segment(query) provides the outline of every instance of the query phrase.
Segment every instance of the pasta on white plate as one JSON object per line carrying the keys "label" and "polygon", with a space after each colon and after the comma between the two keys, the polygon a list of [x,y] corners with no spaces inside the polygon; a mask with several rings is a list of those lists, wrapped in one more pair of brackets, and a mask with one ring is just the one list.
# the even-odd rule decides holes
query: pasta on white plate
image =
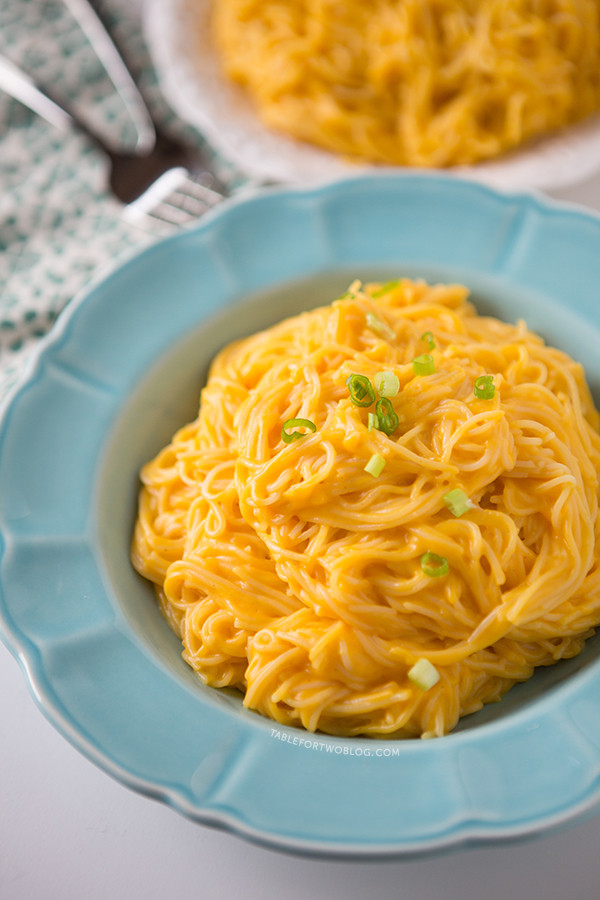
{"label": "pasta on white plate", "polygon": [[600,109],[600,0],[371,0],[213,0],[213,34],[225,74],[242,87],[267,126],[345,157],[385,164],[424,167],[447,167],[489,160],[578,121]]}
{"label": "pasta on white plate", "polygon": [[184,658],[208,686],[239,688],[246,706],[282,723],[338,735],[440,736],[454,728],[459,718],[501,698],[514,683],[529,679],[535,669],[578,654],[600,620],[599,417],[580,365],[526,328],[476,314],[465,287],[404,279],[387,284],[354,282],[342,298],[225,347],[213,361],[198,413],[144,469],[131,559],[139,572],[155,584],[165,617],[182,641]]}

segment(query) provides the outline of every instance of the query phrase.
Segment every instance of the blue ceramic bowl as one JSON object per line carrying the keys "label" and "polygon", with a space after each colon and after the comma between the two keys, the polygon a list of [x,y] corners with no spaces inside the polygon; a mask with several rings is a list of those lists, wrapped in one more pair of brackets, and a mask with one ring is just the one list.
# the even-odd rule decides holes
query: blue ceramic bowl
{"label": "blue ceramic bowl", "polygon": [[479,309],[511,321],[523,316],[532,328],[583,362],[593,389],[600,396],[600,218],[529,196],[502,195],[474,184],[438,177],[410,177],[382,174],[341,181],[311,190],[279,190],[225,205],[194,228],[148,248],[102,279],[69,306],[7,404],[0,425],[0,619],[3,639],[20,661],[35,698],[48,718],[75,746],[116,778],[201,822],[218,825],[272,847],[333,857],[401,857],[467,843],[535,835],[594,812],[600,799],[600,668],[598,640],[592,639],[580,657],[539,672],[500,702],[464,720],[453,734],[437,740],[378,741],[312,735],[278,725],[242,708],[239,695],[204,687],[181,660],[179,643],[159,614],[151,588],[132,571],[128,556],[136,503],[138,470],[195,411],[209,360],[223,344],[308,307],[331,301],[355,278],[414,276],[469,284]]}

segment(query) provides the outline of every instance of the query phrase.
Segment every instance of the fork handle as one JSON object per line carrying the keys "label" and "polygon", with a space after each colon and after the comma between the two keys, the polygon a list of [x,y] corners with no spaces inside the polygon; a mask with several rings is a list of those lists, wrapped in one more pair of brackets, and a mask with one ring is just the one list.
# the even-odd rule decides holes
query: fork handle
{"label": "fork handle", "polygon": [[63,0],[82,30],[103,66],[129,115],[134,124],[137,134],[136,152],[141,154],[152,150],[156,141],[156,130],[149,110],[122,55],[92,3],[87,0]]}
{"label": "fork handle", "polygon": [[64,131],[76,126],[106,152],[111,153],[100,139],[78,115],[58,103],[40,89],[31,77],[24,72],[9,59],[0,54],[0,89],[39,115],[52,125]]}
{"label": "fork handle", "polygon": [[68,112],[40,90],[31,78],[7,58],[0,54],[0,89],[19,101],[51,124],[63,131],[72,126],[73,118]]}

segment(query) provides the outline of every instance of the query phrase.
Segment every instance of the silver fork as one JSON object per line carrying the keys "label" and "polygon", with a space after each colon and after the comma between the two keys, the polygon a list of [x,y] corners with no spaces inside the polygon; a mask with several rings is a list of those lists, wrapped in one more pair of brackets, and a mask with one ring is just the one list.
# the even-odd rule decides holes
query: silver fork
{"label": "silver fork", "polygon": [[[41,89],[32,78],[7,58],[0,54],[0,88],[38,114],[51,124],[63,130],[75,127],[86,134],[106,156],[110,163],[109,186],[113,193],[124,205],[124,217],[134,224],[162,232],[190,224],[227,195],[226,188],[209,169],[207,161],[200,153],[165,135],[157,128],[132,80],[129,86],[130,99],[134,98],[136,104],[126,103],[130,113],[135,109],[138,140],[135,150],[124,152],[114,149],[71,108]],[[127,71],[123,64],[122,78]]]}

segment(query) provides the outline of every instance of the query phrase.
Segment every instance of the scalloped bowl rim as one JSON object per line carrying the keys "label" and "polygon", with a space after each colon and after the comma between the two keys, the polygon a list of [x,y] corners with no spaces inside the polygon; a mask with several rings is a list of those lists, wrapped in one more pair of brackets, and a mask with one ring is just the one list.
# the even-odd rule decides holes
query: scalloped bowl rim
{"label": "scalloped bowl rim", "polygon": [[[108,267],[67,307],[50,335],[39,344],[22,379],[3,404],[0,426],[0,451],[14,437],[10,424],[30,395],[48,380],[48,369],[64,349],[77,342],[73,332],[112,298],[124,279],[135,277],[136,272],[155,271],[157,253],[163,262],[172,255],[189,249],[204,254],[204,262],[218,255],[233,232],[252,223],[254,240],[272,239],[283,212],[292,223],[303,216],[316,232],[330,216],[329,229],[343,210],[350,218],[374,197],[384,203],[419,202],[431,219],[450,200],[458,217],[467,226],[470,214],[479,207],[504,213],[511,209],[519,222],[534,219],[533,235],[554,226],[572,226],[600,241],[600,217],[574,207],[547,201],[530,194],[501,194],[480,185],[433,175],[420,176],[380,174],[347,178],[307,190],[291,187],[230,201],[211,213],[196,227],[129,255],[117,268]],[[520,820],[486,818],[485,810],[461,796],[460,817],[449,816],[446,827],[437,829],[426,817],[413,838],[383,840],[362,836],[310,835],[305,812],[304,832],[281,826],[286,819],[276,805],[271,824],[248,819],[248,811],[234,808],[233,801],[248,777],[245,769],[231,779],[225,801],[201,803],[184,785],[144,776],[142,763],[119,761],[114,749],[90,734],[56,692],[52,671],[46,671],[48,648],[39,649],[35,636],[22,631],[12,617],[22,612],[10,603],[16,582],[5,576],[0,581],[0,619],[2,639],[19,661],[38,705],[56,728],[85,755],[118,780],[142,793],[159,799],[195,821],[224,828],[271,848],[334,858],[407,857],[473,843],[541,834],[595,812],[600,802],[600,753],[585,793],[573,794],[541,810],[522,810]],[[477,754],[491,743],[535,731],[546,740],[548,729],[564,724],[572,705],[583,697],[589,707],[594,685],[599,683],[600,661],[593,662],[534,701],[534,717],[529,705],[495,721],[485,722],[473,730],[458,731],[438,741],[401,744],[400,755],[407,761],[416,751],[421,759],[443,768],[447,752]],[[256,774],[260,752],[270,753],[275,767],[293,765],[292,737],[298,733],[277,724],[276,730],[288,737],[276,740],[268,732],[276,723],[235,717],[234,758],[239,737],[248,772]],[[101,599],[111,607],[110,627],[128,640],[128,651],[145,657],[144,665],[164,680],[164,671],[144,648],[112,600]],[[19,521],[2,512],[0,516],[1,563],[10,565],[11,553],[20,550]],[[569,720],[572,728],[568,736],[580,755],[577,771],[594,760],[599,741],[597,731],[587,736]],[[337,747],[372,747],[368,739],[340,739],[323,737],[323,743]],[[308,754],[317,777],[336,776],[336,770],[321,766],[328,754]],[[203,699],[201,705],[219,723],[233,721],[229,712]],[[127,397],[117,389],[108,420],[113,428]],[[393,240],[380,234],[368,238],[373,265],[381,264],[379,240]],[[186,709],[194,692],[174,681],[174,689]],[[356,238],[353,221],[339,246],[336,234],[328,236],[335,248]],[[46,624],[50,660],[61,659],[49,628]],[[243,296],[243,282],[229,289],[228,305]],[[476,790],[476,783],[464,788],[469,776],[463,770],[456,794]],[[280,282],[261,270],[266,262],[257,260],[258,273],[268,285]],[[315,273],[327,264],[322,257],[313,259]],[[576,256],[581,253],[581,241],[567,249]],[[309,244],[308,255],[318,253],[319,241]],[[0,485],[8,475],[0,458]],[[403,232],[402,240],[409,243],[418,239]],[[369,206],[366,216],[371,223],[376,213]],[[98,538],[93,528],[82,539]],[[369,777],[377,777],[378,769],[371,767]],[[95,471],[104,465],[100,456]],[[353,775],[363,770],[354,765]],[[206,321],[206,311],[197,321]]]}

